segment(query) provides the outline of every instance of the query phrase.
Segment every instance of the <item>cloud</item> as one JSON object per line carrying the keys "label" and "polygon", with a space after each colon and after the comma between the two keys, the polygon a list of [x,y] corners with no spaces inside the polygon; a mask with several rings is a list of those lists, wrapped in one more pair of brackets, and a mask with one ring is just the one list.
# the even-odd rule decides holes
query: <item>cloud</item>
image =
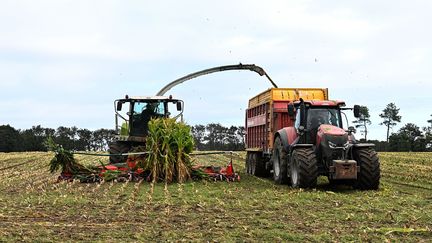
{"label": "cloud", "polygon": [[[222,1],[214,2],[192,1],[90,1],[43,0],[39,1],[4,1],[0,12],[0,88],[6,90],[0,99],[1,122],[8,122],[25,128],[43,121],[50,125],[75,123],[79,126],[110,126],[112,118],[112,100],[125,94],[152,95],[168,82],[191,72],[215,66],[238,63],[255,63],[263,67],[281,87],[329,87],[331,98],[345,100],[349,104],[367,105],[371,111],[373,122],[370,137],[383,138],[378,115],[387,103],[394,102],[400,106],[404,121],[425,124],[429,116],[425,105],[430,98],[432,69],[430,60],[432,35],[429,31],[431,3],[424,1],[397,2],[383,1],[276,1]],[[265,79],[253,73],[243,71],[222,73],[192,80],[169,91],[186,102],[186,119],[193,123],[220,122],[226,124],[243,125],[247,99],[271,86]],[[44,111],[27,116],[23,106],[36,110],[43,106]],[[55,112],[62,107],[71,112]]]}

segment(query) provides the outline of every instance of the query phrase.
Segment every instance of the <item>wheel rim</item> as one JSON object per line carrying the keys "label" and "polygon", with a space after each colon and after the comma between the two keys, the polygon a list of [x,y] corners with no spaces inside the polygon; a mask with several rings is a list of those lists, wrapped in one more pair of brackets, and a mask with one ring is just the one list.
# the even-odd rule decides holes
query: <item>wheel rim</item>
{"label": "wheel rim", "polygon": [[296,159],[293,159],[290,167],[290,172],[291,176],[292,186],[295,187],[298,185],[298,164]]}
{"label": "wheel rim", "polygon": [[277,177],[279,176],[280,172],[280,159],[279,152],[280,151],[276,150],[276,154],[275,159],[276,157],[273,168],[274,172],[274,176]]}

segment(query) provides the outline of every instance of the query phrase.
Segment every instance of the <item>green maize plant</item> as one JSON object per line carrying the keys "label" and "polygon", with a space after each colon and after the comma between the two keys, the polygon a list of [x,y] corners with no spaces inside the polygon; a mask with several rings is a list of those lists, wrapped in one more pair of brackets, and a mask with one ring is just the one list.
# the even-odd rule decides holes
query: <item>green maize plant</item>
{"label": "green maize plant", "polygon": [[93,171],[77,162],[70,151],[65,149],[60,145],[56,144],[52,138],[53,137],[49,137],[45,143],[49,151],[54,151],[55,155],[50,162],[50,172],[53,173],[60,169],[62,173],[63,172],[75,174],[81,173],[82,174],[88,174],[93,173]]}
{"label": "green maize plant", "polygon": [[148,123],[149,130],[149,134],[146,141],[146,149],[149,153],[144,161],[143,169],[149,171],[153,182],[155,181],[162,180],[169,183],[175,180],[179,182],[183,182],[189,179],[191,175],[192,163],[189,155],[192,151],[194,146],[193,138],[191,134],[190,127],[183,123],[179,123],[172,119],[162,119],[153,119]]}

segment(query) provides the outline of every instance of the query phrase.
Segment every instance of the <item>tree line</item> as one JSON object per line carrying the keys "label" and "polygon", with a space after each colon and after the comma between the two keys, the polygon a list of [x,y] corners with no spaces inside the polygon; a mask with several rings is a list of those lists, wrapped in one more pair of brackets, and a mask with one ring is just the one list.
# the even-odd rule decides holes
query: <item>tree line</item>
{"label": "tree line", "polygon": [[236,151],[245,150],[245,128],[242,126],[234,126],[226,127],[220,124],[216,123],[211,123],[206,125],[196,125],[191,127],[192,134],[194,138],[195,142],[195,148],[198,150],[213,150]]}
{"label": "tree line", "polygon": [[402,117],[399,113],[400,109],[393,103],[389,103],[378,116],[384,120],[379,124],[385,126],[386,130],[386,141],[370,140],[367,139],[367,126],[371,124],[369,109],[365,106],[360,106],[360,117],[353,121],[356,128],[360,129],[361,134],[365,136],[360,140],[375,143],[377,151],[399,151],[403,152],[410,151],[417,152],[432,151],[432,119],[426,121],[431,125],[421,128],[413,123],[407,123],[396,132],[390,133],[390,132],[394,126],[401,122]]}
{"label": "tree line", "polygon": [[[33,127],[29,129],[22,130],[18,130],[9,125],[0,125],[0,152],[42,151],[47,151],[45,143],[48,137],[52,137],[56,143],[62,145],[66,150],[83,151],[107,151],[109,143],[115,139],[115,130],[109,129],[100,129],[93,131],[86,129],[80,129],[76,127],[67,127],[61,126],[56,129],[49,128],[45,128],[39,125]],[[190,127],[195,141],[195,148],[198,150],[244,150],[244,127],[230,126],[232,127],[225,127],[219,124],[212,123],[207,125],[197,125]]]}
{"label": "tree line", "polygon": [[[56,129],[49,128],[45,128],[39,125],[26,130],[18,130],[8,125],[0,125],[0,152],[27,151],[46,151],[45,141],[48,137],[52,137],[56,143],[62,145],[65,149],[79,151],[106,151],[109,143],[114,141],[115,131],[111,129],[100,129],[93,131],[86,129],[80,129],[76,127],[67,127],[61,126]],[[428,151],[432,151],[432,119],[426,121],[431,125],[422,128],[412,123],[407,123],[396,132],[391,133],[392,128],[401,122],[402,116],[399,114],[400,110],[394,103],[389,103],[379,116],[384,120],[379,124],[385,127],[387,136],[385,141],[371,140],[367,139],[368,132],[367,127],[372,124],[368,107],[364,106],[360,106],[360,117],[353,121],[355,126],[363,137],[359,141],[375,143],[377,151],[413,151],[417,152]],[[232,126],[226,127],[217,123],[212,123],[205,125],[195,125],[190,127],[195,141],[195,148],[198,150],[226,150],[233,151],[244,150],[245,146],[245,128],[242,126]]]}
{"label": "tree line", "polygon": [[103,151],[107,149],[109,143],[114,139],[115,131],[111,129],[100,129],[93,131],[86,129],[80,129],[74,126],[72,127],[67,127],[61,126],[56,129],[49,128],[45,128],[39,125],[33,127],[29,129],[22,130],[18,130],[9,125],[0,125],[0,152],[10,152],[33,151],[47,151],[47,147],[44,145],[48,137],[52,137],[55,142],[61,145],[66,149],[80,151]]}

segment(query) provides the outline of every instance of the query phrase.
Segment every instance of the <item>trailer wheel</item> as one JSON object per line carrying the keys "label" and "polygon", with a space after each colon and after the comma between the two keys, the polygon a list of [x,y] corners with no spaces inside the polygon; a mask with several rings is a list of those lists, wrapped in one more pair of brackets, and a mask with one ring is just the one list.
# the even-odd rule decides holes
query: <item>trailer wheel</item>
{"label": "trailer wheel", "polygon": [[[109,151],[108,149],[109,154],[115,154],[128,153],[130,149],[130,146],[127,144],[120,142],[114,142],[109,145]],[[109,160],[111,164],[120,163],[126,162],[128,156],[111,155],[109,158]]]}
{"label": "trailer wheel", "polygon": [[353,153],[354,158],[357,162],[360,167],[360,171],[358,175],[357,179],[354,184],[354,188],[364,190],[376,190],[379,188],[380,172],[380,164],[379,159],[377,154],[374,149],[368,148],[360,148],[354,150]]}
{"label": "trailer wheel", "polygon": [[245,169],[247,174],[252,174],[253,160],[253,153],[251,152],[247,152],[246,162],[245,165]]}
{"label": "trailer wheel", "polygon": [[257,158],[256,153],[251,153],[250,166],[250,174],[256,176],[256,175],[257,169],[256,171]]}
{"label": "trailer wheel", "polygon": [[250,154],[251,153],[247,152],[245,162],[245,170],[246,174],[249,174],[249,168]]}
{"label": "trailer wheel", "polygon": [[298,148],[293,151],[289,167],[290,169],[291,186],[294,188],[309,188],[317,186],[318,169],[316,156],[314,150],[311,148]]}
{"label": "trailer wheel", "polygon": [[286,152],[283,148],[283,145],[281,140],[280,137],[276,137],[274,145],[274,149],[272,158],[273,162],[273,178],[275,183],[278,184],[286,184],[288,180],[287,171],[287,162],[288,156]]}
{"label": "trailer wheel", "polygon": [[264,177],[267,175],[265,165],[260,153],[258,152],[253,152],[252,154],[251,152],[250,174],[260,177]]}

